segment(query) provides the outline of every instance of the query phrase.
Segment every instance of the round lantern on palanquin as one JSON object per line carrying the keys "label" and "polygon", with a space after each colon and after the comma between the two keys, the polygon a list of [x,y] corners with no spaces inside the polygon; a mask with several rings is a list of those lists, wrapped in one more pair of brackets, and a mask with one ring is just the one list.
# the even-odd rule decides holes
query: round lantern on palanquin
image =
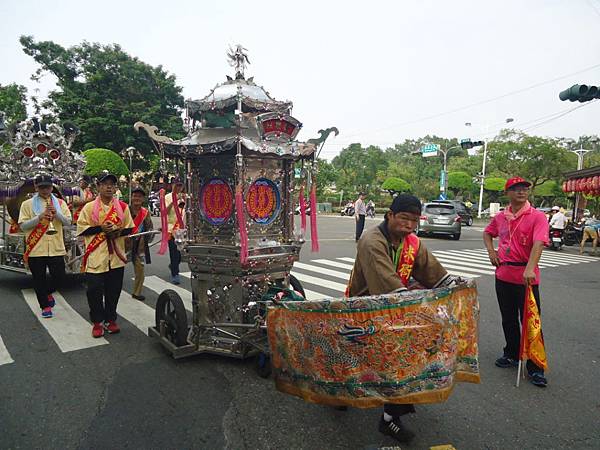
{"label": "round lantern on palanquin", "polygon": [[600,190],[600,177],[596,175],[597,176],[592,177],[592,187],[596,192],[599,188]]}
{"label": "round lantern on palanquin", "polygon": [[563,193],[564,193],[568,192],[567,187],[567,181],[564,181],[561,188]]}

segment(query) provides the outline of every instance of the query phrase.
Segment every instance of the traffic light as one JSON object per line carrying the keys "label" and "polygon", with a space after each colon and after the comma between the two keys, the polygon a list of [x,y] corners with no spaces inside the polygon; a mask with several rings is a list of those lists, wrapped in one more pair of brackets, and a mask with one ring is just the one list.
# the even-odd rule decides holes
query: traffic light
{"label": "traffic light", "polygon": [[572,102],[577,101],[581,102],[585,102],[600,98],[600,90],[597,86],[593,86],[581,85],[577,84],[559,93],[559,97],[562,102],[568,100]]}
{"label": "traffic light", "polygon": [[472,149],[473,147],[482,146],[484,145],[484,141],[472,141],[469,139],[462,139],[460,143],[461,148],[464,150]]}

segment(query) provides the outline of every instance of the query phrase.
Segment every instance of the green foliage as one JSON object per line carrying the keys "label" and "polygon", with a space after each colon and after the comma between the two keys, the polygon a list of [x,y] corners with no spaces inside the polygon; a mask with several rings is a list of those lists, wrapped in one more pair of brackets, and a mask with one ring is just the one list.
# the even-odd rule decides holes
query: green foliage
{"label": "green foliage", "polygon": [[543,184],[536,186],[534,190],[534,195],[538,197],[549,197],[553,198],[562,193],[561,189],[558,185],[556,181],[550,180]]}
{"label": "green foliage", "polygon": [[0,111],[5,113],[4,121],[7,126],[26,119],[27,115],[27,111],[26,107],[27,103],[27,90],[24,86],[13,83],[3,86],[0,83]]}
{"label": "green foliage", "polygon": [[85,173],[92,176],[98,176],[103,170],[107,170],[111,173],[118,177],[122,176],[126,176],[130,173],[127,167],[121,156],[111,150],[100,148],[85,150],[83,154],[86,160],[86,166]]}
{"label": "green foliage", "polygon": [[388,191],[392,195],[395,193],[411,192],[411,187],[409,183],[402,179],[397,177],[390,177],[385,180],[381,186],[381,189]]}
{"label": "green foliage", "polygon": [[473,186],[473,177],[467,173],[462,171],[455,172],[448,172],[448,189],[452,191],[455,196],[463,192],[472,190]]}
{"label": "green foliage", "polygon": [[35,42],[31,36],[21,36],[20,41],[25,53],[31,56],[40,66],[32,78],[39,78],[45,71],[57,77],[58,89],[50,92],[48,99],[41,104],[54,118],[76,124],[82,131],[75,144],[76,149],[87,149],[96,147],[122,149],[133,146],[142,154],[142,158],[134,161],[134,169],[148,169],[148,164],[145,160],[152,152],[152,144],[146,136],[135,132],[132,125],[138,120],[157,126],[164,134],[176,138],[183,136],[180,114],[183,105],[182,88],[176,85],[176,77],[167,73],[161,66],[153,67],[126,53],[117,44],[104,46],[86,42],[69,48],[65,48],[51,41]]}
{"label": "green foliage", "polygon": [[336,186],[338,191],[341,190],[350,195],[354,195],[360,191],[364,191],[368,194],[375,193],[379,194],[379,185],[381,181],[377,177],[379,172],[386,169],[387,163],[384,153],[379,147],[371,146],[364,148],[359,144],[352,144],[347,148],[343,149],[338,156],[333,159],[332,166],[337,172]]}

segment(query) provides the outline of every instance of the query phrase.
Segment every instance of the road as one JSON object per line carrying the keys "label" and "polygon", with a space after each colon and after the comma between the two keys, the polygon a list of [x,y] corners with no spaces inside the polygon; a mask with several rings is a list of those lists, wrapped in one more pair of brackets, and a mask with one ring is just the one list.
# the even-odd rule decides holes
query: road
{"label": "road", "polygon": [[[170,448],[231,449],[360,449],[392,446],[395,442],[377,433],[379,410],[350,409],[346,412],[311,404],[277,392],[271,379],[258,378],[251,362],[204,355],[176,361],[146,336],[145,329],[152,323],[157,292],[169,287],[166,257],[153,256],[153,264],[147,268],[146,303],[130,299],[132,270],[128,268],[120,308],[122,333],[91,341],[84,288],[75,280],[59,293],[56,318],[42,321],[31,296],[31,279],[6,272],[0,272],[0,449],[38,448],[61,449]],[[600,448],[600,357],[598,327],[600,312],[598,271],[600,258],[579,255],[570,247],[559,253],[543,251],[542,296],[543,324],[550,368],[548,374],[549,386],[544,390],[523,382],[518,389],[514,387],[516,370],[495,368],[494,361],[502,352],[503,338],[493,284],[493,272],[482,249],[481,227],[464,228],[461,241],[424,237],[423,241],[451,272],[477,277],[481,309],[480,326],[480,357],[482,384],[459,384],[447,403],[417,406],[418,413],[407,418],[405,423],[418,434],[413,444],[402,448],[424,449],[434,445],[451,444],[459,449],[550,448]],[[314,254],[307,243],[294,270],[312,297],[340,296],[355,254],[352,218],[320,217],[321,252]],[[189,297],[189,286],[183,283],[181,292]],[[380,219],[367,220],[367,227],[376,225]]]}

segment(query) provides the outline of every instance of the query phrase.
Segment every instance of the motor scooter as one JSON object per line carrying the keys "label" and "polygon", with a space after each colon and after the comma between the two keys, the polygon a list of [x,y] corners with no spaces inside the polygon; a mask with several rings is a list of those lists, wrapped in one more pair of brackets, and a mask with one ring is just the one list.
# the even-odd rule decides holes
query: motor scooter
{"label": "motor scooter", "polygon": [[150,212],[151,216],[159,216],[160,214],[160,204],[159,197],[157,193],[151,192],[148,198],[148,208]]}
{"label": "motor scooter", "polygon": [[343,216],[354,216],[355,212],[354,204],[352,203],[348,203],[341,209],[340,214]]}
{"label": "motor scooter", "polygon": [[560,229],[551,229],[550,232],[550,244],[549,248],[556,251],[561,250],[562,251],[564,230]]}
{"label": "motor scooter", "polygon": [[369,203],[366,208],[366,216],[371,218],[375,218],[375,205],[371,203]]}

